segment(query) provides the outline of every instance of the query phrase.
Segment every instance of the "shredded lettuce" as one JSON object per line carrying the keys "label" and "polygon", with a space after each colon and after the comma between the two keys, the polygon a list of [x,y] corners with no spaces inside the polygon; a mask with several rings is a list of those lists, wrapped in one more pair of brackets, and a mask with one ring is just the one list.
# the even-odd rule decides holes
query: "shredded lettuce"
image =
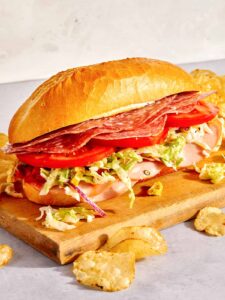
{"label": "shredded lettuce", "polygon": [[41,214],[40,215],[36,220],[38,220],[42,219],[45,214],[45,219],[43,223],[42,223],[45,227],[53,229],[56,229],[60,231],[64,231],[73,229],[77,226],[73,225],[77,223],[81,220],[87,220],[87,222],[92,222],[95,217],[95,216],[92,210],[89,210],[83,207],[63,208],[55,209],[50,206],[46,206],[39,209]]}
{"label": "shredded lettuce", "polygon": [[101,168],[91,165],[93,166],[87,167],[78,167],[74,168],[74,175],[72,178],[71,182],[75,185],[77,186],[82,181],[87,183],[96,184],[103,184],[110,181],[112,182],[116,180],[115,179],[108,171],[104,171],[100,172],[99,171]]}
{"label": "shredded lettuce", "polygon": [[51,169],[51,171],[48,171],[42,168],[41,167],[40,174],[46,181],[42,188],[40,192],[40,195],[47,195],[50,189],[54,186],[59,184],[60,186],[59,178],[59,174],[65,169],[61,169],[55,168],[57,169]]}
{"label": "shredded lettuce", "polygon": [[172,130],[168,135],[168,137],[165,143],[163,144],[157,144],[149,147],[145,147],[138,150],[138,153],[141,153],[143,157],[151,157],[159,160],[164,163],[167,167],[171,167],[175,169],[176,170],[177,168],[183,160],[183,150],[186,143],[185,137],[181,134],[177,133],[176,136]]}
{"label": "shredded lettuce", "polygon": [[132,183],[128,173],[137,163],[142,162],[143,158],[134,150],[129,148],[124,150],[114,153],[110,156],[102,167],[102,169],[110,170],[108,171],[113,175],[117,175],[122,182],[126,185],[130,193],[129,192],[130,204],[131,209],[135,200],[135,195],[132,187]]}
{"label": "shredded lettuce", "polygon": [[72,197],[78,201],[80,201],[80,196],[78,192],[73,189],[70,188],[70,186],[66,186],[64,187],[65,193],[65,194]]}
{"label": "shredded lettuce", "polygon": [[215,184],[220,182],[221,181],[225,178],[225,164],[223,163],[207,163],[205,164],[204,165],[202,169],[201,169],[195,166],[195,170],[199,173],[199,178],[203,180],[209,180],[213,183]]}

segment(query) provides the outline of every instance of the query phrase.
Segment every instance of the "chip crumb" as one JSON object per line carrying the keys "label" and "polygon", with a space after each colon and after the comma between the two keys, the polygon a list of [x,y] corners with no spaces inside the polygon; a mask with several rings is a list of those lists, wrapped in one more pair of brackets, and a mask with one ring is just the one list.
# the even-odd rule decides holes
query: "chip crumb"
{"label": "chip crumb", "polygon": [[9,263],[13,256],[13,251],[11,247],[5,244],[0,244],[0,267],[1,267]]}
{"label": "chip crumb", "polygon": [[85,285],[96,288],[99,288],[105,291],[117,291],[128,288],[132,282],[134,278],[135,274],[135,258],[133,253],[114,253],[103,251],[87,251],[79,256],[77,260],[73,263],[73,272],[78,282]]}
{"label": "chip crumb", "polygon": [[194,222],[194,225],[197,231],[205,231],[208,235],[217,236],[224,236],[225,234],[225,215],[222,210],[216,207],[206,207],[202,209],[201,209],[196,218]]}
{"label": "chip crumb", "polygon": [[163,185],[159,180],[158,182],[154,182],[152,186],[148,189],[147,194],[150,196],[161,196],[162,194],[163,189]]}

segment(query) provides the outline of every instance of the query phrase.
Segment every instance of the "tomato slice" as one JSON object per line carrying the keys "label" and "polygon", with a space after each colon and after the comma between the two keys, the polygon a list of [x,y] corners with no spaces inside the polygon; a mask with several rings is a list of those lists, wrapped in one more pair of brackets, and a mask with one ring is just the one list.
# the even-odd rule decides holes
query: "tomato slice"
{"label": "tomato slice", "polygon": [[165,128],[158,136],[142,137],[132,138],[128,138],[113,140],[106,140],[96,139],[92,139],[91,144],[94,146],[107,146],[125,148],[138,148],[142,147],[149,146],[156,144],[162,143],[165,139],[167,135],[168,131],[168,128]]}
{"label": "tomato slice", "polygon": [[192,112],[188,113],[172,114],[168,114],[166,126],[171,127],[188,127],[201,124],[209,121],[215,117],[218,113],[219,111],[218,107],[217,107],[211,103],[207,103],[202,101],[197,104]]}
{"label": "tomato slice", "polygon": [[106,147],[98,146],[96,147],[84,147],[79,150],[73,155],[54,154],[37,153],[25,154],[18,154],[17,156],[20,161],[32,166],[38,167],[55,168],[65,168],[81,166],[86,166],[92,163],[100,160],[106,157],[111,155],[116,150],[112,147]]}

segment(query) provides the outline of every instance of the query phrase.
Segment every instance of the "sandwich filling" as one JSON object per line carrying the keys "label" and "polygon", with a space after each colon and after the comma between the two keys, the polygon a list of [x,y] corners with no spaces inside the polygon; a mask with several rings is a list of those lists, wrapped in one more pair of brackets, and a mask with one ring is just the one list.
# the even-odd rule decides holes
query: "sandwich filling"
{"label": "sandwich filling", "polygon": [[78,201],[85,200],[94,202],[111,198],[128,190],[132,207],[135,197],[133,186],[137,181],[144,180],[161,174],[165,168],[173,170],[192,165],[208,155],[213,151],[217,151],[222,141],[223,121],[217,117],[218,108],[211,104],[202,101],[209,93],[201,94],[194,92],[186,92],[166,97],[143,107],[109,117],[88,121],[57,130],[39,137],[31,141],[19,144],[8,145],[4,151],[17,154],[20,163],[15,174],[15,180],[20,179],[38,186],[40,190],[40,195],[47,195],[51,189],[57,187],[64,189],[65,193]]}

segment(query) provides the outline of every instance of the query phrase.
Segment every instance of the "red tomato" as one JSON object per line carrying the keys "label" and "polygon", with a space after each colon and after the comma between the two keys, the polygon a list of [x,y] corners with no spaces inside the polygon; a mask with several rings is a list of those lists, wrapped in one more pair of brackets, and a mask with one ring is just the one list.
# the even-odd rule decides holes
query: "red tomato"
{"label": "red tomato", "polygon": [[166,126],[171,127],[188,127],[204,123],[209,121],[215,117],[218,113],[219,111],[218,107],[217,107],[211,103],[207,103],[202,101],[196,105],[194,110],[192,112],[188,113],[172,114],[168,114],[168,116]]}
{"label": "red tomato", "polygon": [[17,167],[14,177],[16,182],[24,180],[28,183],[31,183],[39,187],[40,187],[45,183],[45,179],[40,175],[40,168],[38,167],[34,167],[30,165],[27,165],[19,164]]}
{"label": "red tomato", "polygon": [[98,146],[100,147],[84,147],[79,150],[73,155],[54,154],[37,153],[25,154],[18,154],[17,156],[20,161],[32,166],[38,167],[55,168],[65,168],[90,165],[92,163],[100,160],[112,154],[116,150],[112,147],[104,147]]}
{"label": "red tomato", "polygon": [[165,128],[164,131],[157,136],[143,137],[132,138],[128,138],[113,140],[108,140],[92,139],[92,140],[91,144],[97,146],[107,146],[125,148],[138,148],[152,145],[162,143],[165,139],[167,135],[168,131],[168,128]]}

